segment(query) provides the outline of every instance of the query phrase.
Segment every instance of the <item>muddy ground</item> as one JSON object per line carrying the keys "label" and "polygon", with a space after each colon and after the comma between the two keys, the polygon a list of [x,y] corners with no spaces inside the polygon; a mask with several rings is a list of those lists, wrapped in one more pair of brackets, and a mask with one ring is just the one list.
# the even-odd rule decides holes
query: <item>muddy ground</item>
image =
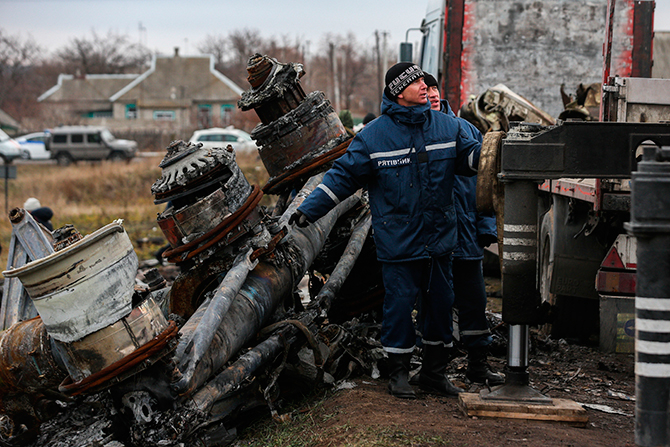
{"label": "muddy ground", "polygon": [[[264,444],[259,440],[260,434],[246,434],[243,430],[235,446],[258,445],[366,446],[375,445],[428,447],[447,446],[471,447],[492,446],[520,446],[565,447],[598,446],[615,447],[634,446],[635,379],[633,366],[635,358],[629,354],[602,354],[593,348],[571,344],[563,340],[544,339],[533,333],[533,344],[530,365],[530,386],[552,398],[569,399],[584,405],[589,420],[584,428],[564,423],[506,419],[469,417],[458,407],[458,399],[419,394],[418,400],[401,400],[388,395],[384,378],[357,377],[347,383],[354,388],[335,391],[318,404],[308,403],[294,412],[294,423],[305,425],[296,438]],[[464,383],[465,357],[454,359],[450,372],[453,382],[477,394],[482,388]],[[505,356],[492,358],[490,363],[498,370],[504,369]],[[274,427],[281,431],[281,423]]]}
{"label": "muddy ground", "polygon": [[[360,376],[344,384],[343,389],[330,391],[324,400],[308,402],[291,413],[292,423],[299,424],[294,437],[274,435],[269,442],[262,439],[275,430],[281,430],[281,424],[261,420],[254,422],[267,424],[263,430],[251,427],[241,431],[235,447],[272,445],[291,446],[402,446],[427,447],[456,446],[461,447],[506,446],[579,447],[585,446],[634,447],[635,379],[633,354],[602,353],[597,346],[597,340],[592,340],[590,345],[579,344],[577,340],[552,339],[537,328],[531,328],[529,369],[530,387],[553,399],[566,399],[581,404],[588,418],[586,425],[518,419],[469,417],[459,406],[458,398],[446,398],[423,394],[417,387],[418,400],[397,399],[388,394],[384,376],[375,380],[368,376]],[[488,316],[493,332],[492,354],[489,362],[495,371],[504,371],[506,363],[507,330],[501,319],[500,278],[486,277],[489,298]],[[484,387],[465,382],[466,358],[464,350],[460,350],[460,355],[452,361],[448,373],[453,382],[470,393],[479,393]]]}

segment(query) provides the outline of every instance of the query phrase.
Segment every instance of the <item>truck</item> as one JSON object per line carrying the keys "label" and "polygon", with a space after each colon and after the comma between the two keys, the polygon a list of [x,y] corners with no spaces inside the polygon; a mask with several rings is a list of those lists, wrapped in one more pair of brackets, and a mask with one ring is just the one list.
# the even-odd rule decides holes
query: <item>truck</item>
{"label": "truck", "polygon": [[[488,131],[487,125],[505,131],[509,121],[528,121],[547,126],[573,120],[636,122],[657,122],[670,119],[670,80],[651,79],[654,1],[608,0],[577,2],[562,0],[535,1],[431,0],[420,29],[423,33],[418,56],[419,65],[438,79],[441,94],[462,117],[478,115],[481,131]],[[574,178],[547,179],[539,185],[538,195],[540,202],[537,225],[536,290],[548,311],[541,329],[555,337],[569,337],[592,343],[598,340],[603,351],[634,352],[635,240],[627,234],[622,225],[629,220],[630,198],[630,177],[594,179]],[[486,123],[486,113],[496,110],[504,111],[508,120]],[[565,86],[578,83],[575,96],[565,94]],[[401,49],[401,58],[412,59],[407,42]],[[555,122],[546,115],[560,117]]]}

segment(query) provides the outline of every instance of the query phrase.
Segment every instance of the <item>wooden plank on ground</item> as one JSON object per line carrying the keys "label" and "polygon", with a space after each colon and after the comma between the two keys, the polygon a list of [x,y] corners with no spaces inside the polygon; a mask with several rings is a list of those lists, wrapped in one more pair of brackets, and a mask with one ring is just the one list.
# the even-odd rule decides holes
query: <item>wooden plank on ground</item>
{"label": "wooden plank on ground", "polygon": [[458,406],[464,414],[471,417],[480,417],[548,421],[567,423],[578,426],[585,426],[588,422],[588,416],[586,410],[576,402],[565,399],[552,399],[552,404],[547,405],[535,404],[524,402],[492,400],[483,400],[478,393],[460,393]]}

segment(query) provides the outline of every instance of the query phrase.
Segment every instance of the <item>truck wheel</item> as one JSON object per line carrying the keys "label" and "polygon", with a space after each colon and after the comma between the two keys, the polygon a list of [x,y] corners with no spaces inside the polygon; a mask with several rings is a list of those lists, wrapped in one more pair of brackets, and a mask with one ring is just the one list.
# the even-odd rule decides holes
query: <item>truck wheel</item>
{"label": "truck wheel", "polygon": [[543,218],[540,230],[540,280],[539,289],[542,302],[545,306],[550,305],[548,316],[548,322],[540,326],[540,333],[546,336],[550,336],[555,339],[564,338],[571,338],[576,339],[581,343],[590,343],[590,337],[593,324],[592,315],[597,315],[598,301],[571,296],[551,293],[550,288],[555,265],[554,232],[554,210],[552,206]]}
{"label": "truck wheel", "polygon": [[69,154],[62,152],[57,155],[56,160],[57,164],[60,166],[69,166],[73,161]]}
{"label": "truck wheel", "polygon": [[498,211],[497,205],[496,201],[503,196],[503,188],[498,180],[497,176],[500,171],[500,152],[502,141],[507,133],[500,131],[498,132],[487,132],[483,139],[477,177],[476,195],[477,209],[480,213]]}

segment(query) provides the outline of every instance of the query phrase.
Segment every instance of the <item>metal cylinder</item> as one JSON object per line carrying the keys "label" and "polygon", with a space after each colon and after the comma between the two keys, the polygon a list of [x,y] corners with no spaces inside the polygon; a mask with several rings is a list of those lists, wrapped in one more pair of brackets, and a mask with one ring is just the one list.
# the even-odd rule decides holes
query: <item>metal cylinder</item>
{"label": "metal cylinder", "polygon": [[670,414],[668,409],[670,402],[670,274],[670,178],[670,148],[659,149],[652,147],[645,149],[642,162],[638,163],[638,171],[632,174],[631,222],[624,225],[629,233],[637,238],[637,274],[636,297],[636,408],[635,441],[638,446],[670,446]]}
{"label": "metal cylinder", "polygon": [[114,323],[130,313],[136,275],[139,261],[128,236],[119,220],[105,226],[64,249],[29,263],[22,267],[2,272],[5,277],[18,277],[30,296],[51,337],[65,343],[71,343]]}
{"label": "metal cylinder", "polygon": [[503,255],[502,266],[504,279],[502,292],[503,296],[503,309],[502,313],[503,321],[511,325],[531,325],[537,323],[537,311],[540,301],[540,296],[536,286],[537,230],[537,183],[530,181],[513,181],[505,183],[505,208],[503,242]]}
{"label": "metal cylinder", "polygon": [[529,325],[510,325],[509,328],[508,353],[508,366],[512,368],[528,368],[529,346]]}

